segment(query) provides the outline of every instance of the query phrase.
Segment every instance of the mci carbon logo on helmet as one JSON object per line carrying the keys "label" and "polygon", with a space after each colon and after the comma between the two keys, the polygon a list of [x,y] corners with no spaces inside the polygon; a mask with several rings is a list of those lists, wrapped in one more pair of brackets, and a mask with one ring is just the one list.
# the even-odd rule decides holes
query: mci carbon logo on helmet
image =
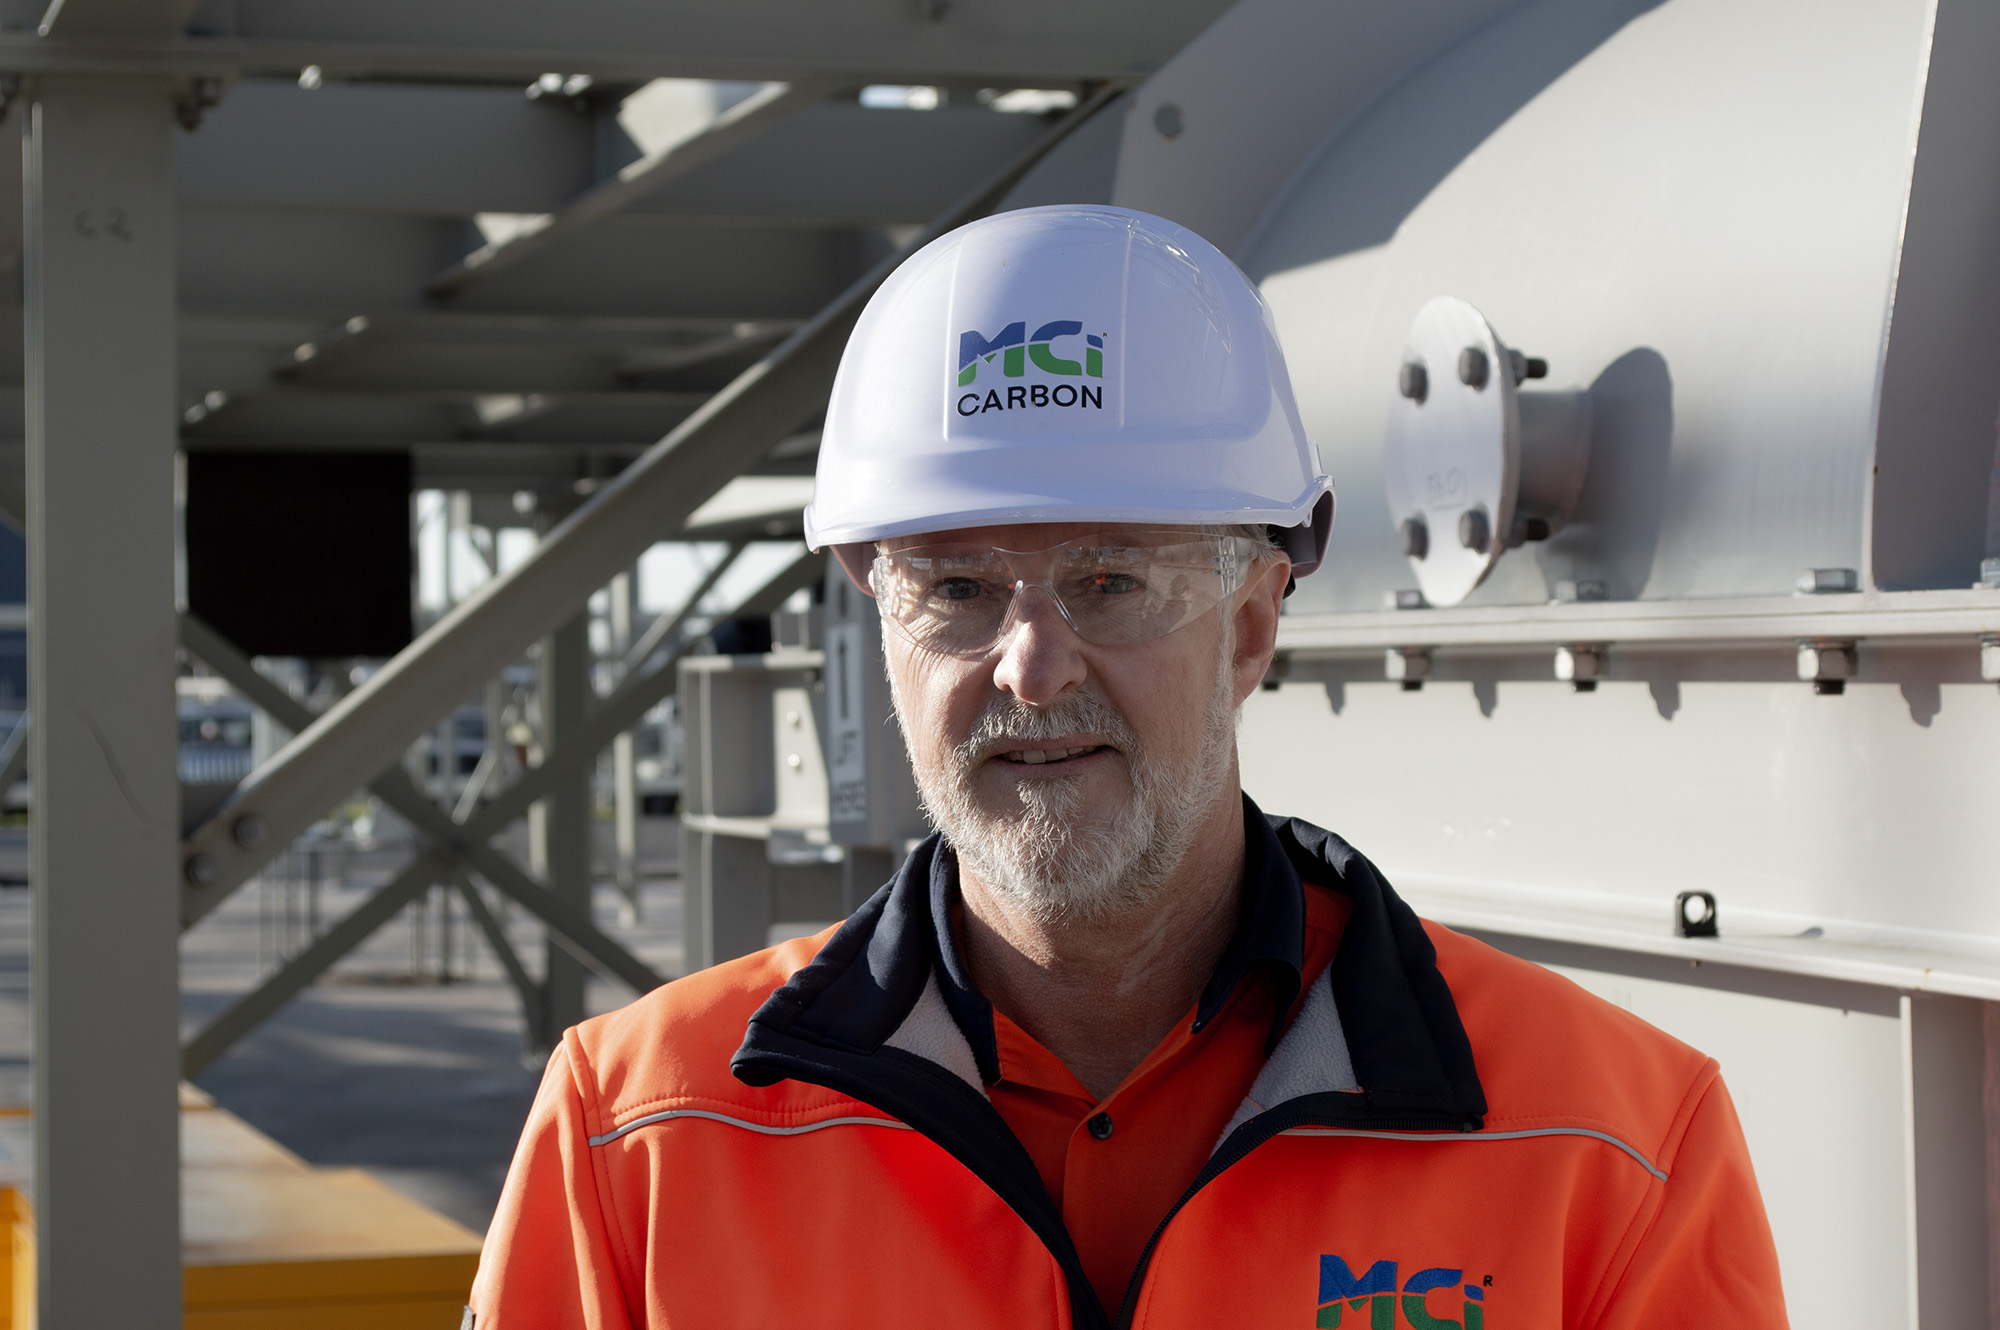
{"label": "mci carbon logo on helmet", "polygon": [[[1029,338],[1026,320],[1011,322],[990,338],[976,329],[960,333],[957,385],[964,388],[978,383],[982,370],[998,361],[999,378],[983,395],[975,391],[959,396],[956,409],[961,416],[979,415],[986,411],[1050,407],[1102,409],[1102,387],[1085,382],[1067,383],[1062,379],[1103,379],[1104,335],[1086,332],[1080,320],[1057,320],[1044,323]],[[1043,375],[1056,377],[1057,382],[1004,383],[1028,377],[1031,366]],[[1077,349],[1073,345],[1057,349],[1059,340],[1083,337],[1082,359],[1071,358]]]}
{"label": "mci carbon logo on helmet", "polygon": [[[1410,1330],[1483,1330],[1483,1286],[1463,1282],[1462,1269],[1437,1267],[1418,1270],[1403,1282],[1398,1299],[1398,1261],[1374,1261],[1358,1278],[1342,1256],[1328,1254],[1319,1258],[1319,1291],[1315,1330],[1338,1330],[1343,1324],[1343,1310],[1353,1313],[1347,1324],[1348,1330],[1396,1330],[1396,1308],[1400,1299],[1403,1323]],[[1462,1320],[1432,1313],[1429,1295],[1436,1290],[1449,1289],[1462,1287]],[[1367,1315],[1365,1326],[1359,1317]]]}

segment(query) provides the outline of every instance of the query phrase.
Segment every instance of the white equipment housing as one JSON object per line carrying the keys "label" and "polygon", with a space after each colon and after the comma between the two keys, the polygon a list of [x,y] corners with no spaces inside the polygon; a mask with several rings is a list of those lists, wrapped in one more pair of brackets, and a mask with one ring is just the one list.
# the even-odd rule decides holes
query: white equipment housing
{"label": "white equipment housing", "polygon": [[[1416,1],[1389,7],[1244,0],[1139,90],[1126,120],[1112,202],[1165,215],[1205,235],[1244,266],[1273,306],[1304,421],[1345,500],[1324,567],[1289,602],[1279,670],[1244,712],[1243,772],[1253,798],[1335,828],[1376,861],[1423,913],[1565,972],[1719,1058],[1742,1112],[1774,1226],[1796,1325],[1986,1326],[1993,1274],[1991,1003],[2000,997],[2000,916],[1992,816],[2000,796],[2000,546],[1990,519],[2000,387],[2000,127],[2000,9],[1963,0]],[[1445,351],[1483,345],[1500,388],[1464,419],[1417,423],[1401,372],[1423,340],[1440,338],[1429,390],[1462,389]],[[1548,388],[1571,394],[1558,462],[1529,478],[1523,413],[1496,328],[1547,361]],[[1408,554],[1402,523],[1425,511],[1423,449],[1479,466],[1489,548],[1459,540],[1455,500],[1431,504],[1428,570]],[[1716,937],[1685,927],[1686,892],[1712,896]],[[1512,522],[1517,506],[1547,523],[1546,540]]]}

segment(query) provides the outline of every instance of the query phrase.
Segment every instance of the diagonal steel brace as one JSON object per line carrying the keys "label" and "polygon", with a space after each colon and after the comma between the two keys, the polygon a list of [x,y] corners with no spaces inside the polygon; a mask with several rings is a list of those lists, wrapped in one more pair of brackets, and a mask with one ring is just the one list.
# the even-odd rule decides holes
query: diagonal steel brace
{"label": "diagonal steel brace", "polygon": [[[901,258],[889,256],[659,442],[553,531],[531,557],[460,605],[363,685],[333,705],[246,780],[229,802],[184,845],[183,873],[204,897],[244,882],[315,819],[384,766],[412,739],[473,691],[496,661],[511,659],[662,536],[679,529],[697,507],[823,406],[842,348],[864,304]],[[912,246],[987,212],[1056,145],[1116,97],[1119,88],[1107,84],[1087,98],[1012,163],[939,216]]]}

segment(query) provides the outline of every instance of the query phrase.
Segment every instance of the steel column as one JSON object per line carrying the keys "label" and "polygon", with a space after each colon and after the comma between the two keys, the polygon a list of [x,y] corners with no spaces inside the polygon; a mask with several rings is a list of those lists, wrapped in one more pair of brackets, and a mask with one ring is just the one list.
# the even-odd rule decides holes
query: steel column
{"label": "steel column", "polygon": [[[629,730],[617,735],[612,744],[613,799],[615,822],[615,881],[621,897],[621,920],[628,926],[638,923],[640,913],[640,893],[638,867],[639,794],[637,788],[635,735]],[[633,626],[637,607],[638,573],[637,566],[613,579],[609,587],[610,613],[610,655],[621,661],[632,646]]]}
{"label": "steel column", "polygon": [[[593,760],[570,764],[556,776],[548,792],[531,810],[531,870],[546,883],[551,893],[588,917],[591,909]],[[580,736],[586,715],[587,694],[591,687],[587,611],[579,611],[541,643],[538,678],[544,751],[551,753]],[[589,971],[551,935],[546,946],[541,1018],[536,1034],[543,1046],[551,1048],[563,1030],[583,1020]]]}
{"label": "steel column", "polygon": [[181,1325],[178,1213],[178,1008],[176,866],[178,802],[174,667],[175,278],[172,95],[167,83],[70,80],[35,87],[25,118],[25,313],[33,724],[35,941],[35,1167],[39,1324],[45,1330],[143,1330]]}
{"label": "steel column", "polygon": [[[380,770],[402,746],[478,687],[495,662],[515,657],[657,540],[672,535],[697,507],[822,407],[848,333],[868,297],[898,262],[892,255],[713,398],[558,527],[528,560],[470,597],[255,773],[235,799],[187,840],[182,867],[191,886],[225,896],[332,805]],[[1108,85],[1083,102],[1011,164],[939,216],[913,246],[991,209],[1037,162],[1116,94]],[[267,836],[249,841],[235,832],[253,815]]]}

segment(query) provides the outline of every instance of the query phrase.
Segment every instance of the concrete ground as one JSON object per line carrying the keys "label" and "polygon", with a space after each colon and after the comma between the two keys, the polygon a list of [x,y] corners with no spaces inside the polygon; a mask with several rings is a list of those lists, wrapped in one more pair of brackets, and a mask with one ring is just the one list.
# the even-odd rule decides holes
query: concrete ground
{"label": "concrete ground", "polygon": [[[478,1232],[485,1231],[541,1071],[544,1055],[524,1049],[518,997],[456,898],[450,899],[450,927],[443,925],[444,893],[434,891],[421,912],[407,909],[197,1079],[219,1103],[315,1165],[360,1166]],[[182,1028],[191,1034],[301,947],[311,935],[303,870],[291,880],[251,883],[182,939]],[[594,893],[597,921],[664,974],[681,974],[678,822],[646,818],[641,826],[642,917],[636,927],[621,926],[618,892],[606,881]],[[25,859],[25,832],[0,827],[0,1091],[26,1078],[31,1050],[29,999],[30,892],[7,885],[15,858]],[[406,849],[357,853],[344,867],[345,883],[327,881],[319,891],[318,916],[323,925],[336,920],[401,866]],[[509,936],[530,972],[540,972],[543,945],[539,926],[519,908],[509,911]],[[594,981],[588,997],[593,1013],[615,1009],[633,996],[621,986]],[[610,828],[600,824],[601,861],[608,861]],[[328,859],[320,869],[327,880],[343,870]]]}

